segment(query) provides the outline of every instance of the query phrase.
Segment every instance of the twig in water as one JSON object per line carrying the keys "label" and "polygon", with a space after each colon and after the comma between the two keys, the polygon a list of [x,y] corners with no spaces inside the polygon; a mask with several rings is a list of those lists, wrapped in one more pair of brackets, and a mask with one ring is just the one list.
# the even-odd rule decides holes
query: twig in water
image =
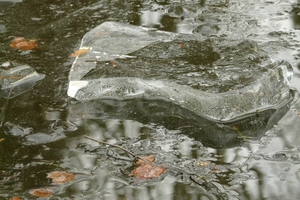
{"label": "twig in water", "polygon": [[95,139],[86,135],[83,136],[88,139],[89,139],[98,143],[101,144],[101,143],[112,147],[118,148],[122,150],[131,155],[137,159],[139,159],[143,161],[148,164],[153,166],[154,164],[143,158],[134,154],[134,153],[126,149],[121,146],[113,144],[108,143],[104,141],[98,140]]}
{"label": "twig in water", "polygon": [[[168,168],[172,170],[172,169],[178,171],[176,172],[184,173],[188,174],[191,181],[198,185],[203,187],[208,191],[212,188],[216,188],[220,195],[222,194],[218,187],[217,187],[213,184],[209,183],[204,177],[200,175],[200,176],[195,173],[192,173],[184,171],[184,170],[174,166],[168,166]],[[89,139],[98,143],[101,144],[101,143],[106,145],[120,149],[131,155],[137,159],[139,159],[152,166],[156,166],[156,164],[154,163],[152,163],[145,159],[141,157],[136,155],[132,152],[126,149],[121,146],[113,144],[108,143],[100,140],[97,140],[93,138],[86,135],[83,136],[88,139]],[[192,176],[196,176],[200,178],[204,181],[205,184],[202,184],[195,180]],[[219,197],[222,199],[225,199],[221,196]]]}

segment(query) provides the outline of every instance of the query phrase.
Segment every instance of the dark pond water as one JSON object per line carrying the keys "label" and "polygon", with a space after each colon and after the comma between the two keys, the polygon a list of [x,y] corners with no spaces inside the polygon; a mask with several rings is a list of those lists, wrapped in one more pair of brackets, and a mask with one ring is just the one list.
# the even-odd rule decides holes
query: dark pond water
{"label": "dark pond water", "polygon": [[[300,102],[296,101],[280,109],[276,119],[267,120],[275,111],[264,113],[260,119],[261,123],[257,131],[260,135],[255,139],[242,137],[227,148],[215,148],[210,141],[210,134],[204,135],[197,134],[200,129],[205,127],[205,122],[196,122],[182,119],[176,115],[155,119],[151,119],[151,105],[146,114],[130,119],[125,119],[113,108],[122,102],[105,102],[108,111],[101,115],[90,112],[97,108],[97,102],[82,104],[68,98],[67,93],[69,70],[74,59],[69,56],[79,47],[82,36],[88,31],[105,21],[115,21],[175,32],[200,34],[205,37],[222,37],[229,40],[242,39],[249,39],[270,44],[266,50],[276,59],[286,59],[294,66],[293,88],[300,90],[299,58],[300,8],[297,1],[289,0],[249,2],[245,0],[221,1],[181,1],[91,0],[15,0],[0,0],[0,64],[11,62],[30,65],[37,71],[46,75],[33,89],[12,99],[0,99],[2,127],[0,131],[0,199],[9,199],[13,197],[24,199],[39,199],[30,193],[34,189],[45,188],[53,192],[48,199],[201,199],[298,199],[300,192]],[[145,181],[137,179],[130,175],[135,166],[126,153],[118,149],[105,147],[83,137],[88,135],[96,139],[120,145],[138,155],[155,154],[157,163],[168,165],[168,171],[159,177]],[[39,48],[32,51],[20,51],[10,48],[9,43],[15,37],[24,37],[30,39],[38,39]],[[75,180],[61,185],[54,185],[46,174],[53,171],[66,171],[77,175]],[[237,130],[237,135],[241,132],[246,131],[250,122],[246,122]],[[220,136],[217,140],[221,142],[227,139]],[[212,128],[211,135],[215,135]]]}

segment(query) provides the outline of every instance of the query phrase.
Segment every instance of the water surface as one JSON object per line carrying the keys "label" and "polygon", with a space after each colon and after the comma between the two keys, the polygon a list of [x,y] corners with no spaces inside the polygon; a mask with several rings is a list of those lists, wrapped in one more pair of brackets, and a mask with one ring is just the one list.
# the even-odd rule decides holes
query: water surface
{"label": "water surface", "polygon": [[[44,188],[52,189],[53,193],[48,199],[272,199],[296,199],[300,194],[300,139],[298,135],[300,128],[300,101],[294,102],[280,121],[273,126],[259,139],[242,138],[243,142],[227,148],[214,148],[204,143],[197,134],[204,122],[198,123],[184,121],[175,115],[167,118],[152,119],[150,115],[141,115],[132,119],[118,118],[115,112],[103,114],[87,112],[92,104],[80,104],[67,97],[68,74],[73,60],[69,55],[79,47],[81,38],[86,32],[105,21],[114,21],[140,25],[150,28],[176,32],[198,34],[202,37],[221,38],[231,41],[238,39],[252,39],[260,43],[267,42],[275,45],[268,45],[265,50],[275,59],[284,58],[294,66],[294,75],[291,86],[300,91],[298,58],[299,54],[299,22],[297,2],[288,0],[251,2],[245,1],[143,1],[130,1],[108,0],[102,1],[88,0],[48,1],[25,1],[0,1],[0,64],[11,61],[29,65],[47,76],[31,90],[10,100],[1,99],[3,126],[0,130],[0,138],[5,138],[0,143],[0,200],[18,196],[24,199],[36,199],[30,193],[31,189]],[[155,154],[157,163],[173,166],[162,176],[156,179],[145,181],[138,180],[129,175],[135,166],[128,155],[119,149],[107,148],[85,138],[85,134],[100,140],[122,145],[138,155]],[[20,51],[10,48],[9,43],[16,36],[31,39],[39,39],[39,49],[31,51]],[[66,171],[77,175],[74,181],[59,186],[53,185],[46,174],[52,171]],[[106,102],[113,108],[120,105],[115,102]]]}

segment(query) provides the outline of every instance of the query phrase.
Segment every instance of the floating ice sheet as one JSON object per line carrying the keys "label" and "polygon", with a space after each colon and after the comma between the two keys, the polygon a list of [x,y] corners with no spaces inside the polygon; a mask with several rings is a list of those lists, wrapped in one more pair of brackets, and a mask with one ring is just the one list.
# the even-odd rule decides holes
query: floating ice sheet
{"label": "floating ice sheet", "polygon": [[11,64],[7,62],[8,63],[3,63],[1,68],[0,69],[0,97],[7,98],[9,99],[19,95],[27,91],[33,87],[37,81],[42,80],[45,76],[44,74],[40,74],[36,72],[33,68],[27,65],[25,65],[11,66]]}
{"label": "floating ice sheet", "polygon": [[93,29],[84,36],[82,40],[81,48],[90,48],[88,52],[77,57],[72,66],[69,77],[68,95],[80,101],[87,101],[99,99],[110,99],[123,100],[130,99],[163,100],[173,103],[204,117],[220,121],[229,121],[247,114],[277,107],[291,100],[290,85],[292,74],[292,68],[287,61],[272,61],[266,53],[260,50],[255,42],[249,41],[231,42],[231,46],[223,42],[204,40],[188,35],[175,34],[167,32],[150,30],[140,27],[114,22],[106,22]]}

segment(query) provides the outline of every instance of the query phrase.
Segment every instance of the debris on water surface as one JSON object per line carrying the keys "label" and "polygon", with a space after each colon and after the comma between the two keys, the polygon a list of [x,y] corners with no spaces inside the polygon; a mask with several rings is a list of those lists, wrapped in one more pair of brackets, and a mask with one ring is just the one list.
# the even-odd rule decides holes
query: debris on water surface
{"label": "debris on water surface", "polygon": [[300,111],[296,109],[292,110],[295,112],[297,116],[300,116]]}
{"label": "debris on water surface", "polygon": [[49,173],[48,172],[47,178],[51,178],[53,183],[56,184],[62,184],[73,181],[76,176],[76,175],[69,173],[68,173],[64,171],[54,171]]}
{"label": "debris on water surface", "polygon": [[150,156],[145,156],[139,157],[143,159],[143,160],[140,159],[139,159],[136,161],[136,165],[140,165],[145,164],[145,161],[142,161],[145,160],[146,160],[150,162],[150,163],[154,163],[155,159],[155,156],[153,155],[148,155]]}
{"label": "debris on water surface", "polygon": [[40,197],[48,197],[52,195],[52,190],[50,190],[45,188],[42,188],[38,189],[34,189],[29,191],[29,193],[33,195],[33,196]]}
{"label": "debris on water surface", "polygon": [[198,161],[197,166],[204,167],[208,167],[210,163],[207,161],[199,160],[199,163]]}
{"label": "debris on water surface", "polygon": [[10,200],[21,200],[20,196],[16,196],[9,199]]}
{"label": "debris on water surface", "polygon": [[136,165],[141,165],[132,171],[132,175],[140,179],[147,179],[156,178],[158,177],[165,172],[167,168],[162,166],[157,165],[153,162],[155,162],[155,157],[154,155],[142,156],[138,156],[133,153],[130,151],[120,146],[107,143],[103,141],[97,140],[88,136],[84,136],[87,138],[96,142],[108,145],[111,147],[115,147],[120,149],[133,156],[138,159],[136,163]]}
{"label": "debris on water surface", "polygon": [[19,37],[15,38],[15,39],[11,41],[10,46],[11,47],[15,49],[24,50],[32,50],[37,48],[38,46],[38,44],[36,43],[38,40],[39,39],[28,40],[23,37]]}

